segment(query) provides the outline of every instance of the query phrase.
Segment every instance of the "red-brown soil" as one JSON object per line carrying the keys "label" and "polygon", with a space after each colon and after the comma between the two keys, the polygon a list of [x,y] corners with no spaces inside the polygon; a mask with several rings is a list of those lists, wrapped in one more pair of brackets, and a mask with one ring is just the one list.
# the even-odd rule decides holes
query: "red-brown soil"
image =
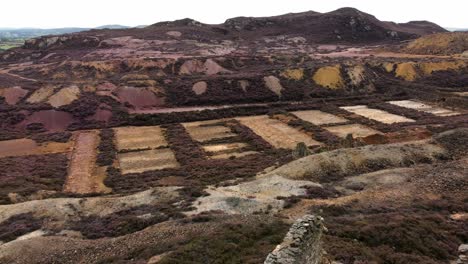
{"label": "red-brown soil", "polygon": [[16,105],[16,103],[22,99],[28,92],[27,90],[23,89],[20,87],[10,87],[12,88],[8,88],[0,89],[0,97],[4,97],[5,98],[5,102],[10,105]]}
{"label": "red-brown soil", "polygon": [[[265,257],[281,240],[291,222],[306,213],[322,215],[329,231],[324,236],[324,246],[330,259],[346,263],[448,263],[456,259],[458,245],[467,242],[466,223],[450,216],[466,214],[466,131],[460,128],[468,128],[468,97],[461,96],[468,91],[468,63],[463,56],[405,54],[408,41],[429,34],[446,32],[440,26],[424,21],[399,24],[381,21],[370,15],[350,7],[326,13],[308,12],[261,18],[237,17],[218,25],[206,25],[190,19],[159,23],[143,28],[111,30],[103,29],[58,36],[46,36],[27,41],[26,45],[0,53],[0,263],[151,263],[158,260],[162,263],[263,263]],[[285,165],[289,172],[305,170],[307,166],[293,159],[335,155],[319,164],[320,170],[302,173],[309,180],[299,193],[285,172],[269,182],[270,173],[280,173],[277,167]],[[371,115],[363,116],[341,107],[361,105],[410,119],[415,122],[382,123]],[[425,112],[388,103],[403,100],[413,100],[452,111],[450,116],[440,116],[434,111]],[[129,173],[121,161],[162,163],[157,153],[174,153],[170,160],[175,167],[145,166]],[[263,115],[263,122],[276,124],[275,141],[268,140],[268,129],[261,133],[239,121],[244,118],[253,119]],[[204,200],[216,200],[213,190],[226,190],[216,211],[197,213]],[[368,137],[343,133],[350,125],[373,131]],[[50,97],[71,86],[73,95],[65,101]],[[302,196],[277,197],[276,186]],[[338,118],[318,122],[318,111]],[[308,117],[295,116],[294,111],[313,110]],[[397,154],[387,158],[390,147],[397,153],[402,145],[402,158]],[[334,162],[349,160],[344,170]],[[413,154],[406,145],[422,146]],[[320,142],[308,148],[303,142]],[[235,156],[233,149],[248,156]],[[197,122],[194,130],[185,124]],[[25,234],[29,239],[15,240]]]}
{"label": "red-brown soil", "polygon": [[40,124],[47,130],[51,132],[56,131],[62,131],[66,129],[68,125],[72,123],[73,118],[72,118],[71,114],[65,112],[53,110],[46,110],[42,111],[38,111],[33,113],[17,126],[21,128],[26,128],[32,124]]}
{"label": "red-brown soil", "polygon": [[98,145],[98,137],[97,132],[91,132],[81,132],[77,134],[74,141],[75,141],[70,160],[69,171],[64,187],[63,191],[67,193],[83,194],[98,193],[101,186],[99,184],[96,173],[95,160],[96,162],[96,149]]}

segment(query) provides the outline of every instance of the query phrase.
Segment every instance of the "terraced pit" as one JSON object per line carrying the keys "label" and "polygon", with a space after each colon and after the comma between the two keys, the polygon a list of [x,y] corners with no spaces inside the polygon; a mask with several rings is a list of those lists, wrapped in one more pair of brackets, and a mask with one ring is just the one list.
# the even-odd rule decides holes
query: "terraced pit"
{"label": "terraced pit", "polygon": [[412,100],[403,100],[399,101],[389,101],[388,103],[398,106],[428,113],[438,116],[440,116],[444,117],[457,115],[461,114],[461,113],[447,109],[440,107],[428,105],[428,104]]}
{"label": "terraced pit", "polygon": [[204,142],[216,139],[220,139],[227,138],[235,136],[231,129],[225,126],[221,125],[213,125],[217,122],[219,122],[223,120],[212,120],[208,121],[196,122],[186,123],[182,124],[193,139],[198,142]]}
{"label": "terraced pit", "polygon": [[[258,153],[257,151],[244,150],[250,146],[244,142],[238,142],[238,134],[234,133],[229,127],[223,124],[224,120],[212,120],[208,121],[187,123],[183,124],[186,130],[192,138],[194,140],[202,144],[202,149],[206,152],[210,159],[223,159],[244,157],[245,156]],[[226,141],[219,143],[214,143],[217,141]]]}
{"label": "terraced pit", "polygon": [[137,173],[168,168],[177,168],[179,165],[172,151],[167,146],[168,144],[165,138],[162,127],[156,126],[152,127],[123,127],[115,129],[117,148],[119,152],[117,156],[122,174]]}
{"label": "terraced pit", "polygon": [[273,146],[276,148],[280,148],[293,149],[298,145],[296,144],[303,142],[308,146],[312,146],[321,145],[321,143],[313,139],[308,135],[297,130],[289,126],[278,120],[272,119],[267,116],[252,116],[250,117],[241,117],[237,119],[240,123],[248,127],[258,135],[260,136]]}
{"label": "terraced pit", "polygon": [[[102,130],[99,138],[97,131],[77,131],[68,143],[51,142],[37,143],[31,138],[0,142],[0,161],[5,167],[23,157],[2,158],[2,146],[19,155],[34,153],[52,153],[44,146],[62,146],[65,153],[75,143],[67,162],[67,156],[63,154],[36,161],[43,168],[31,184],[28,178],[21,178],[25,173],[16,165],[13,176],[4,177],[7,186],[0,188],[0,202],[7,204],[16,203],[17,212],[46,212],[50,215],[65,215],[65,225],[72,223],[80,226],[79,231],[84,237],[79,241],[87,241],[94,235],[100,238],[91,241],[105,241],[111,236],[127,237],[131,233],[140,234],[153,225],[165,225],[170,217],[196,222],[213,217],[212,209],[219,213],[249,215],[288,216],[303,213],[310,209],[301,207],[303,202],[311,205],[339,201],[350,201],[374,186],[364,181],[347,181],[354,173],[369,172],[388,167],[398,167],[427,162],[435,164],[447,154],[442,146],[433,143],[429,140],[413,141],[407,137],[413,126],[402,109],[383,111],[362,105],[348,107],[333,107],[316,110],[281,112],[277,114],[220,119],[162,126],[120,127]],[[372,136],[377,134],[392,138],[392,132],[375,130],[374,122],[364,118],[356,118],[360,115],[387,124],[401,122],[398,127],[401,138],[396,139],[394,144],[374,143],[363,139],[363,147],[345,146],[339,141],[326,141],[323,132],[345,138],[350,134],[355,138]],[[409,181],[400,174],[393,174],[376,180],[376,186],[391,184],[400,185]],[[320,145],[324,148],[311,148],[306,157],[290,162],[300,141],[311,147]],[[38,201],[30,201],[78,194],[95,196],[104,193],[112,193],[116,196],[108,197],[63,198]],[[101,145],[110,146],[109,162],[103,165],[96,156],[106,151]],[[16,194],[11,191],[22,179],[28,187]],[[79,215],[90,211],[81,206],[96,207],[91,217]],[[166,203],[160,192],[169,192],[174,199]],[[43,238],[64,236],[37,231]],[[39,228],[46,229],[40,224],[35,230],[27,230],[26,237]],[[50,164],[54,174],[49,174],[46,162]],[[37,155],[27,159],[34,160],[47,155]],[[13,243],[21,242],[23,237],[19,236]],[[426,139],[432,134],[428,133],[420,139]],[[27,171],[33,171],[34,167],[26,167]],[[378,199],[381,192],[375,192]],[[414,116],[414,121],[422,121]],[[171,214],[174,209],[178,214]]]}
{"label": "terraced pit", "polygon": [[94,178],[96,169],[95,165],[96,157],[96,149],[98,142],[98,135],[96,131],[90,131],[88,132],[81,132],[76,136],[75,143],[69,167],[69,171],[64,188],[64,192],[82,194],[99,192],[99,179]]}
{"label": "terraced pit", "polygon": [[300,111],[290,112],[299,118],[303,120],[311,123],[317,125],[326,125],[349,122],[344,118],[340,117],[324,112],[316,110],[307,110],[303,111]]}
{"label": "terraced pit", "polygon": [[389,124],[407,122],[413,122],[416,120],[411,119],[401,116],[389,113],[385,111],[377,109],[368,108],[367,106],[363,105],[355,105],[357,106],[352,106],[340,107],[340,108],[345,110],[365,117],[382,123]]}
{"label": "terraced pit", "polygon": [[159,170],[167,168],[174,168],[178,167],[177,161],[172,151],[166,147],[162,149],[154,149],[134,152],[124,153],[119,153],[118,157],[122,174],[137,173],[145,172],[146,171]]}
{"label": "terraced pit", "polygon": [[157,148],[167,146],[167,143],[165,139],[163,134],[163,130],[158,126],[154,126],[150,127],[122,127],[114,129],[116,136],[116,143],[118,151],[129,150],[135,150],[153,148]]}
{"label": "terraced pit", "polygon": [[345,125],[341,125],[337,126],[325,127],[325,129],[336,135],[340,137],[345,138],[348,136],[346,135],[352,134],[354,139],[355,138],[359,138],[366,137],[373,135],[380,134],[382,133],[378,131],[360,124],[349,124]]}

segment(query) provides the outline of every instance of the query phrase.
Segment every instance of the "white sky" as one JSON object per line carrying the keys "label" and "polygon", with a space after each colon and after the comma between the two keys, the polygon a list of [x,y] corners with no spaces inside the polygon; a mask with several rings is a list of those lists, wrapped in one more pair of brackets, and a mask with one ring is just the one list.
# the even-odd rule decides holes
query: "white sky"
{"label": "white sky", "polygon": [[249,0],[162,0],[68,0],[2,0],[0,4],[0,27],[34,27],[43,28],[66,27],[93,27],[111,24],[118,24],[132,26],[152,24],[156,22],[179,19],[189,17],[201,22],[214,24],[223,22],[228,18],[239,16],[265,16],[278,15],[291,12],[299,12],[311,10],[321,12],[327,12],[342,7],[353,7],[374,15],[379,19],[387,21],[406,22],[413,20],[428,20],[445,27],[463,27],[468,28],[468,0],[462,0],[353,0]]}

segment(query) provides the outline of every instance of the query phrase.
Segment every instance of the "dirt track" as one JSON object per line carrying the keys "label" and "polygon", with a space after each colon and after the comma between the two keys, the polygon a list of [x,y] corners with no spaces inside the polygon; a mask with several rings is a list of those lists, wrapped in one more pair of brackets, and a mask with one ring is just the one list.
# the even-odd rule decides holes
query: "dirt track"
{"label": "dirt track", "polygon": [[95,172],[96,149],[98,142],[98,133],[89,131],[91,132],[81,132],[76,136],[75,145],[73,150],[69,168],[69,173],[64,188],[64,192],[82,194],[98,192],[98,185],[94,176]]}

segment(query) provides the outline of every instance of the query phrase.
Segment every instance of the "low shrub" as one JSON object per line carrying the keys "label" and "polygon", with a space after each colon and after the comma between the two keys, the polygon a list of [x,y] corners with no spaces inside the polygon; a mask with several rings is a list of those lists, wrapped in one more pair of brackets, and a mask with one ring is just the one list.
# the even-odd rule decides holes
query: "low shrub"
{"label": "low shrub", "polygon": [[13,240],[21,236],[26,234],[37,230],[41,228],[42,223],[42,219],[38,219],[33,216],[32,213],[21,214],[15,215],[0,223],[0,241],[5,243]]}
{"label": "low shrub", "polygon": [[226,224],[217,232],[213,235],[208,235],[197,237],[188,243],[177,248],[159,262],[163,264],[194,263],[194,259],[198,263],[223,263],[263,263],[266,257],[282,240],[288,229],[288,226],[278,220],[268,224],[259,222],[232,224]]}
{"label": "low shrub", "polygon": [[99,151],[98,154],[96,162],[99,166],[108,166],[112,165],[116,156],[116,152],[117,152],[114,142],[114,133],[113,129],[103,129],[100,133],[100,142],[98,148]]}

